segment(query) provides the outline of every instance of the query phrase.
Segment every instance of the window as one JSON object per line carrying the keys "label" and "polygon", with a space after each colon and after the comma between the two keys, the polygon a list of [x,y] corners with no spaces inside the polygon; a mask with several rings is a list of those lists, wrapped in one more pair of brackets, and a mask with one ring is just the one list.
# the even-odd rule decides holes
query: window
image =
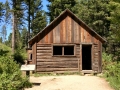
{"label": "window", "polygon": [[64,55],[74,55],[74,46],[64,46]]}
{"label": "window", "polygon": [[29,60],[32,60],[32,53],[30,53],[29,56]]}
{"label": "window", "polygon": [[56,56],[54,55],[62,56],[66,56],[64,55],[68,56],[66,55],[70,56],[68,55],[74,55],[74,45],[72,46],[53,46],[53,55]]}
{"label": "window", "polygon": [[53,55],[62,55],[62,46],[53,46]]}

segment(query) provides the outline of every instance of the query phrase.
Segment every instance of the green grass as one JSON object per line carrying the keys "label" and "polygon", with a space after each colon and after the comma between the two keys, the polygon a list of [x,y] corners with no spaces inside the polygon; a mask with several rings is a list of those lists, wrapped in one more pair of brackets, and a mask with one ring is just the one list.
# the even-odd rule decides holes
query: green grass
{"label": "green grass", "polygon": [[69,72],[67,71],[63,73],[53,73],[55,72],[51,73],[53,72],[49,73],[35,73],[32,75],[36,77],[45,76],[58,76],[65,75],[63,76],[68,75],[80,75],[81,76],[83,74],[76,72]]}

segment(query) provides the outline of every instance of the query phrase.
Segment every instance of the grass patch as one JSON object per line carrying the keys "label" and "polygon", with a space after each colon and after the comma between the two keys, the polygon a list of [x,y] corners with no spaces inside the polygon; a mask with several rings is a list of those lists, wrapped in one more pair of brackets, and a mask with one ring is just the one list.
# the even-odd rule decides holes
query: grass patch
{"label": "grass patch", "polygon": [[67,71],[63,73],[57,73],[53,72],[49,73],[34,73],[33,75],[34,77],[47,76],[55,76],[68,75],[80,75],[81,77],[82,74],[78,72],[71,72]]}

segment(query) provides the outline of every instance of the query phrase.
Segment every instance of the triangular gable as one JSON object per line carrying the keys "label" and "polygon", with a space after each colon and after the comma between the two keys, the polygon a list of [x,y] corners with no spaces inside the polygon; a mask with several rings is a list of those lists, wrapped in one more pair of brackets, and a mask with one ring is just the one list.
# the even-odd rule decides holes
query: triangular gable
{"label": "triangular gable", "polygon": [[81,23],[93,33],[97,36],[102,43],[106,42],[106,40],[104,39],[92,29],[81,20],[77,18],[78,17],[74,14],[68,9],[67,9],[64,11],[56,18],[47,26],[36,35],[27,42],[30,44],[34,43],[33,42],[37,37],[38,36],[45,30],[47,29],[53,24],[61,17],[65,14],[67,13],[71,15],[73,18],[74,16],[74,20],[75,19],[80,23]]}

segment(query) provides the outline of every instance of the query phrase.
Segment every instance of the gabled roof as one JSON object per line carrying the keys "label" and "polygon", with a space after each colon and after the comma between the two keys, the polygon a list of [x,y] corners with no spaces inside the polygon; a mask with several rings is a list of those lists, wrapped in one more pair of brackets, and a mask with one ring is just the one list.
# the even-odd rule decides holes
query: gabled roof
{"label": "gabled roof", "polygon": [[92,29],[81,20],[77,18],[78,17],[74,14],[68,9],[65,10],[56,18],[47,26],[36,35],[27,42],[30,44],[36,39],[34,38],[38,38],[36,37],[42,33],[42,32],[48,28],[54,23],[61,17],[65,14],[68,13],[70,15],[80,23],[81,23],[93,33],[97,36],[98,36],[98,37],[103,43],[107,41],[103,38]]}

